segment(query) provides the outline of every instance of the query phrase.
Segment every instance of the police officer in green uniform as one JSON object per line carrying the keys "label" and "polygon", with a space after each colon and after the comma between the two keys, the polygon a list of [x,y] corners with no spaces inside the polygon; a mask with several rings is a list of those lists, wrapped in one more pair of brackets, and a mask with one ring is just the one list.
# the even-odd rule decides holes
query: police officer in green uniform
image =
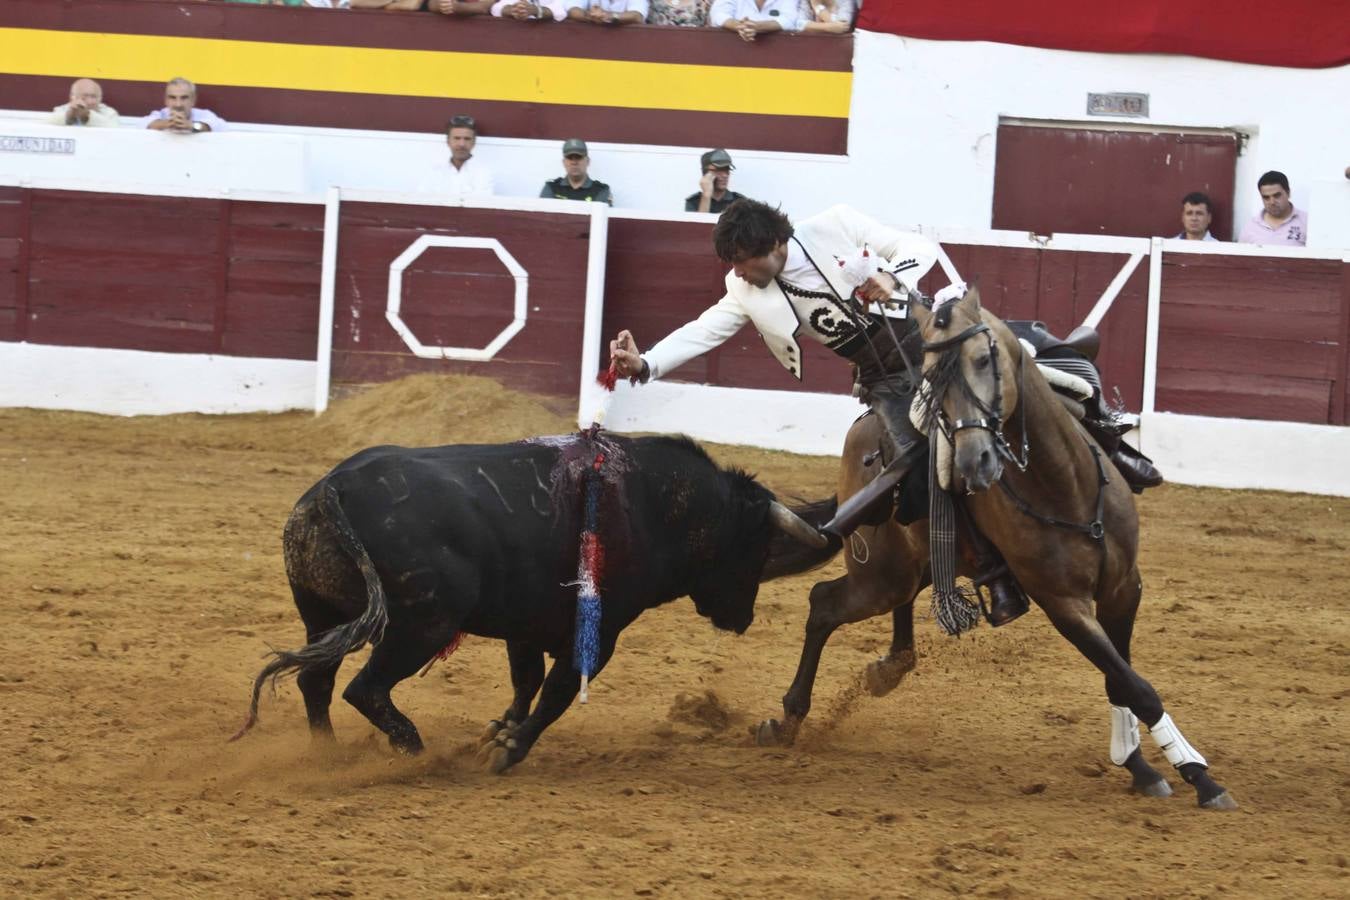
{"label": "police officer in green uniform", "polygon": [[685,211],[690,212],[708,212],[719,214],[735,201],[744,198],[743,195],[729,189],[730,172],[735,168],[726,149],[712,149],[700,157],[702,176],[700,180],[700,190],[688,196],[685,201]]}
{"label": "police officer in green uniform", "polygon": [[612,191],[607,184],[591,179],[588,175],[589,157],[586,143],[577,137],[564,141],[562,152],[565,175],[561,177],[545,182],[540,194],[540,198],[601,202],[613,205]]}

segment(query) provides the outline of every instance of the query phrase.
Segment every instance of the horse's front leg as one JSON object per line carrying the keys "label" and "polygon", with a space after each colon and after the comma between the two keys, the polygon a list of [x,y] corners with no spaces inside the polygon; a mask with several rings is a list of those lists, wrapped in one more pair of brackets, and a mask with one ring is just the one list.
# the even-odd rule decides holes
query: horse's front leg
{"label": "horse's front leg", "polygon": [[1087,604],[1075,601],[1045,602],[1038,599],[1054,626],[1106,676],[1109,694],[1114,705],[1118,698],[1138,720],[1147,724],[1151,734],[1166,758],[1178,771],[1186,782],[1196,788],[1198,804],[1203,808],[1225,810],[1238,808],[1230,794],[1209,775],[1207,762],[1187,741],[1165,710],[1159,696],[1152,686],[1134,670],[1116,649],[1103,627],[1086,609]]}
{"label": "horse's front leg", "polygon": [[[755,732],[760,746],[787,746],[793,743],[802,722],[810,710],[814,683],[825,644],[838,627],[895,610],[895,628],[891,648],[887,656],[869,666],[867,677],[869,686],[876,685],[874,692],[883,694],[895,686],[914,665],[913,637],[909,605],[919,590],[917,578],[910,572],[907,577],[895,577],[882,566],[850,566],[850,574],[831,581],[818,583],[812,588],[809,599],[810,607],[801,655],[795,677],[783,699],[784,719],[765,719]],[[863,529],[872,533],[874,543],[880,546],[880,529]]]}

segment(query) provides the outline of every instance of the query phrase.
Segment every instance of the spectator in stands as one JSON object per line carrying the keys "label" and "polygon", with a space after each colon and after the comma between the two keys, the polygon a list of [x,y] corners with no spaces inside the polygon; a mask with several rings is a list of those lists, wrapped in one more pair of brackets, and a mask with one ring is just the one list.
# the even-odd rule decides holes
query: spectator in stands
{"label": "spectator in stands", "polygon": [[55,107],[47,120],[47,124],[60,125],[98,127],[116,127],[120,124],[118,111],[103,103],[101,86],[97,82],[87,78],[80,78],[72,83],[68,103]]}
{"label": "spectator in stands", "polygon": [[350,0],[350,8],[359,9],[382,9],[388,11],[415,11],[423,9],[423,0]]}
{"label": "spectator in stands", "polygon": [[561,21],[566,18],[566,11],[563,0],[497,0],[491,7],[491,16],[510,18],[520,21],[533,20],[542,20]]}
{"label": "spectator in stands", "polygon": [[1308,226],[1307,215],[1293,206],[1287,177],[1281,172],[1273,170],[1265,173],[1258,179],[1258,188],[1263,204],[1263,210],[1243,226],[1238,239],[1240,243],[1279,246],[1304,246],[1307,240]]}
{"label": "spectator in stands", "polygon": [[565,0],[567,18],[571,20],[603,25],[643,24],[646,20],[648,15],[648,0]]}
{"label": "spectator in stands", "polygon": [[703,27],[707,25],[710,0],[650,0],[649,8],[648,23],[652,25],[690,27]]}
{"label": "spectator in stands", "polygon": [[799,20],[802,24],[801,31],[805,33],[828,34],[843,34],[851,30],[856,11],[856,0],[800,0],[799,13]]}
{"label": "spectator in stands", "polygon": [[1199,241],[1216,241],[1209,230],[1212,219],[1212,203],[1207,194],[1198,191],[1187,194],[1183,199],[1181,219],[1184,231],[1174,237],[1180,239]]}
{"label": "spectator in stands", "polygon": [[186,134],[226,130],[227,122],[209,110],[196,107],[196,86],[190,81],[181,77],[175,77],[167,83],[165,93],[165,107],[146,116],[141,121],[146,128]]}
{"label": "spectator in stands", "polygon": [[714,0],[710,10],[709,18],[711,26],[736,32],[743,41],[752,42],[761,34],[781,31],[786,32],[800,31],[803,24],[799,12],[799,0]]}
{"label": "spectator in stands", "polygon": [[685,210],[689,212],[710,212],[719,214],[736,200],[743,199],[743,195],[729,189],[729,182],[734,165],[727,151],[719,148],[703,153],[700,159],[702,175],[699,182],[700,190],[688,196],[685,201]]}
{"label": "spectator in stands", "polygon": [[451,118],[447,126],[447,142],[450,152],[449,164],[440,168],[419,183],[417,191],[435,194],[451,201],[461,201],[465,199],[491,197],[495,191],[493,173],[481,162],[474,159],[473,152],[476,145],[477,130],[475,119],[466,115],[456,115]]}
{"label": "spectator in stands", "polygon": [[545,182],[540,194],[541,198],[602,202],[613,205],[612,191],[607,184],[591,179],[588,174],[589,163],[588,148],[584,141],[578,138],[571,138],[564,142],[562,150],[565,175]]}
{"label": "spectator in stands", "polygon": [[490,14],[493,4],[493,0],[428,0],[428,8],[443,15],[459,17]]}

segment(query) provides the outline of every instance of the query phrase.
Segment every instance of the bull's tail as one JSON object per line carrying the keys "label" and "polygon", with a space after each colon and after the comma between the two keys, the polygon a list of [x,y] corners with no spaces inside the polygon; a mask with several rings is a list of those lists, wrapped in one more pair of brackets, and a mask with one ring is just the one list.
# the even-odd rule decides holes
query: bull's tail
{"label": "bull's tail", "polygon": [[336,665],[348,654],[362,648],[366,643],[377,644],[381,641],[388,621],[387,597],[373,563],[343,510],[338,492],[330,481],[325,481],[317,499],[319,509],[333,527],[343,548],[358,566],[367,586],[368,606],[361,616],[349,623],[329,630],[302,648],[292,651],[271,651],[272,658],[259,673],[254,682],[249,712],[243,725],[229,740],[237,740],[250,730],[257,721],[260,695],[265,684],[270,681],[274,687],[276,680],[289,673]]}
{"label": "bull's tail", "polygon": [[[807,545],[792,537],[779,533],[774,536],[770,549],[770,554],[760,577],[761,582],[777,578],[801,573],[822,565],[834,557],[842,549],[842,542],[838,536],[829,533],[827,545],[819,548]],[[828,498],[789,507],[797,516],[818,529],[832,519],[837,509],[837,498],[832,496]]]}

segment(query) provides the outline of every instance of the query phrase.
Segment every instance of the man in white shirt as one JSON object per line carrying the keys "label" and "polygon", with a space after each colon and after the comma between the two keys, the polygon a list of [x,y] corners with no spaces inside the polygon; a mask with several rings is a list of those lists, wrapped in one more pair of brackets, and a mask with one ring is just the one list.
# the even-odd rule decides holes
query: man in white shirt
{"label": "man in white shirt", "polygon": [[98,127],[117,127],[120,123],[119,114],[114,108],[103,104],[101,87],[97,82],[87,78],[77,79],[70,87],[70,102],[54,108],[47,120],[47,124],[58,125]]}
{"label": "man in white shirt", "polygon": [[447,144],[450,151],[448,166],[441,167],[418,184],[418,192],[432,193],[451,201],[461,201],[465,199],[489,197],[495,193],[494,175],[487,166],[473,157],[477,134],[475,119],[466,115],[457,115],[451,118],[447,126]]}
{"label": "man in white shirt", "polygon": [[805,24],[800,17],[799,0],[714,0],[709,12],[709,23],[712,27],[735,31],[743,41],[752,42],[758,35],[777,31],[792,32],[801,31]]}
{"label": "man in white shirt", "polygon": [[225,130],[228,123],[211,111],[196,107],[196,86],[190,81],[180,76],[167,82],[165,93],[165,107],[152,113],[140,120],[143,127],[153,130],[168,131],[179,134],[190,134]]}
{"label": "man in white shirt", "polygon": [[609,25],[641,24],[646,21],[649,9],[648,0],[565,0],[567,11],[567,18],[573,21],[587,22],[592,24]]}

